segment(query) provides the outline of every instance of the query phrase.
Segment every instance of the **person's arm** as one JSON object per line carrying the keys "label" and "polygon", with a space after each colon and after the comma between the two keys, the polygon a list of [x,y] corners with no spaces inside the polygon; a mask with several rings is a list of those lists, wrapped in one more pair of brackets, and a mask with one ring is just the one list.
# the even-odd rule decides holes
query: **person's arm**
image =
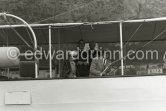
{"label": "person's arm", "polygon": [[111,65],[111,61],[108,68],[106,71],[107,75],[105,76],[113,76],[114,74],[113,75],[114,71],[114,70]]}
{"label": "person's arm", "polygon": [[104,77],[105,76],[111,76],[112,75],[111,62],[109,62],[109,64],[106,68],[106,70],[104,69],[106,71],[102,72]]}
{"label": "person's arm", "polygon": [[96,76],[100,76],[101,72],[102,71],[97,70],[96,64],[97,66],[97,61],[96,60],[92,60],[92,62],[90,68],[90,74]]}

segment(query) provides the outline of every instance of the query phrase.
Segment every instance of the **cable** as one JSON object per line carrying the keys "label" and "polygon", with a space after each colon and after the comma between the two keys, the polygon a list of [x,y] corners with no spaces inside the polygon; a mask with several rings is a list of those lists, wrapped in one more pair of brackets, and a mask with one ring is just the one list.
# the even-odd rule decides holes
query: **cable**
{"label": "cable", "polygon": [[155,40],[159,37],[164,33],[166,32],[166,27],[162,32],[150,41],[148,42],[144,45],[142,46],[144,47]]}
{"label": "cable", "polygon": [[[159,37],[164,33],[166,32],[166,27],[163,31],[158,34],[155,38],[148,42],[139,49],[137,49],[137,51],[143,48],[148,45]],[[122,59],[124,59],[129,56],[133,54],[133,53],[127,55],[126,56],[115,61],[111,63],[104,69],[102,73],[104,73],[111,65],[116,63],[117,62],[118,62]]]}
{"label": "cable", "polygon": [[[0,33],[1,36],[2,36],[3,41],[6,41],[6,39],[4,38],[6,35],[3,29],[1,29],[2,30],[2,33]],[[2,44],[4,43],[2,42]],[[2,33],[3,33],[3,34]]]}
{"label": "cable", "polygon": [[31,35],[27,27],[25,27],[26,30],[32,43],[34,46],[34,43],[32,39]]}
{"label": "cable", "polygon": [[[125,50],[128,43],[135,35],[138,31],[143,25],[143,23],[141,23],[132,34],[125,44],[124,45],[123,49],[125,54],[126,51]],[[125,67],[126,65],[126,61],[124,61]]]}
{"label": "cable", "polygon": [[11,26],[10,28],[14,31],[21,40],[29,47],[33,49],[29,44],[30,43],[26,42],[26,40],[14,29],[11,25],[7,19],[7,17],[5,20],[9,26]]}
{"label": "cable", "polygon": [[79,29],[81,38],[83,41],[83,35],[82,30],[80,25]]}
{"label": "cable", "polygon": [[29,44],[30,43],[26,42],[26,40],[13,28],[11,28],[18,36],[27,46],[33,49]]}
{"label": "cable", "polygon": [[143,23],[141,23],[133,33],[127,41],[124,46],[126,46],[130,40],[131,40],[141,27],[142,27]]}
{"label": "cable", "polygon": [[101,1],[99,0],[94,0],[88,3],[86,3],[83,5],[78,6],[78,7],[68,11],[62,13],[54,16],[52,16],[42,20],[34,22],[35,23],[40,23],[48,20],[55,19],[57,17],[70,13],[74,11],[85,7],[91,4],[96,2],[97,1]]}

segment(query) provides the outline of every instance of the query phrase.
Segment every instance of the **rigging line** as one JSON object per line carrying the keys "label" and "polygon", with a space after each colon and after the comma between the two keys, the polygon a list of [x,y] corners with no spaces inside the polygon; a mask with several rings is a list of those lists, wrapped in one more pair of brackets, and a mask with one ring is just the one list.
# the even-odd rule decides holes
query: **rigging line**
{"label": "rigging line", "polygon": [[25,27],[30,39],[33,45],[34,45],[34,43],[32,39],[32,37],[27,27]]}
{"label": "rigging line", "polygon": [[146,44],[142,46],[142,48],[149,44],[155,40],[159,37],[166,32],[166,27],[163,31],[150,41],[146,43]]}
{"label": "rigging line", "polygon": [[[4,34],[4,36],[5,34],[7,38],[6,39],[6,45],[8,48],[9,42],[8,44],[8,39],[9,37],[7,33],[6,34],[4,29],[2,29],[2,30]],[[5,69],[7,73],[8,75],[9,73],[9,67],[6,67]]]}
{"label": "rigging line", "polygon": [[4,32],[6,31],[2,29],[4,33],[5,33],[7,38],[6,41],[7,45],[6,43],[7,47],[9,45],[8,41],[8,37],[9,38],[7,33]]}
{"label": "rigging line", "polygon": [[4,30],[5,29],[1,29],[3,34],[2,34],[4,37],[1,37],[6,41],[5,37],[4,39],[5,35],[6,37],[7,35]]}
{"label": "rigging line", "polygon": [[27,41],[26,43],[26,41],[16,30],[12,28],[12,29],[18,36],[27,46],[33,49],[29,44]]}
{"label": "rigging line", "polygon": [[79,26],[79,27],[80,34],[82,41],[84,37],[82,31],[81,26]]}
{"label": "rigging line", "polygon": [[4,34],[5,37],[6,35],[6,39],[3,40],[5,40],[7,44],[6,44],[8,47],[9,43],[9,37],[6,31],[4,30],[6,29],[2,29],[2,31]]}
{"label": "rigging line", "polygon": [[[124,45],[123,49],[126,47],[129,42],[134,36],[143,25],[143,23],[141,23],[132,34],[125,44]],[[117,62],[121,60],[122,59],[118,60]],[[110,72],[116,71],[114,70]],[[125,50],[125,52],[126,52],[126,51]]]}
{"label": "rigging line", "polygon": [[125,47],[128,43],[134,36],[142,26],[143,24],[142,22],[133,33],[127,41],[124,46]]}
{"label": "rigging line", "polygon": [[[132,38],[132,37],[140,28],[143,24],[142,22],[139,27],[138,27],[130,38]],[[156,27],[156,21],[155,23],[155,27],[153,33],[153,37],[155,35]],[[130,40],[132,39],[129,39],[125,45],[124,47],[126,47],[126,46],[129,41]]]}
{"label": "rigging line", "polygon": [[23,42],[29,47],[33,49],[29,44],[30,43],[26,42],[26,40],[13,28],[7,19],[5,19],[8,25],[12,27],[9,27],[14,31]]}
{"label": "rigging line", "polygon": [[156,37],[155,36],[157,24],[157,22],[155,22],[154,29],[152,34],[152,38]]}
{"label": "rigging line", "polygon": [[[4,41],[6,41],[5,37],[4,39],[5,35],[5,34],[0,33],[1,37],[3,40]],[[4,31],[2,29],[0,30]],[[2,42],[1,42],[2,44],[4,43]],[[3,33],[4,33],[5,32],[3,32]]]}
{"label": "rigging line", "polygon": [[9,44],[8,41],[8,35],[7,37],[7,48]]}
{"label": "rigging line", "polygon": [[3,33],[5,34],[7,38],[6,43],[7,41],[7,47],[9,44],[9,38],[8,33],[4,30],[6,29],[2,29]]}
{"label": "rigging line", "polygon": [[[113,63],[111,63],[104,69],[102,73],[104,73],[111,65],[116,63],[117,62],[118,62],[122,59],[124,59],[129,56],[135,53],[134,51],[133,53],[131,53],[125,56],[124,57],[112,62]],[[157,35],[154,39],[148,42],[143,46],[139,49],[137,49],[137,51],[143,48],[152,42],[159,37],[164,33],[166,32],[166,27],[162,32]]]}
{"label": "rigging line", "polygon": [[[124,45],[123,50],[124,48],[124,52],[125,54],[123,55],[126,55],[126,47],[131,39],[133,38],[138,31],[143,25],[143,23],[141,23],[132,34],[125,44]],[[124,61],[125,67],[126,65],[126,61]]]}
{"label": "rigging line", "polygon": [[101,1],[99,0],[94,0],[88,3],[84,3],[86,4],[81,5],[76,8],[70,10],[59,14],[54,16],[52,16],[42,20],[34,22],[35,23],[40,23],[44,21],[50,20],[51,19],[55,19],[57,17],[70,13],[74,11],[85,7],[93,3],[94,2]]}

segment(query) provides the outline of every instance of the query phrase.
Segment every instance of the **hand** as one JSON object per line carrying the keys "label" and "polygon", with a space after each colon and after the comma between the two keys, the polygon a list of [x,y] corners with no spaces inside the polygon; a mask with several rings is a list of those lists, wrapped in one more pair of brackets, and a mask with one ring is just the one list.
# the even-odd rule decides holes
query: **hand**
{"label": "hand", "polygon": [[73,78],[76,78],[78,76],[74,75],[73,74]]}
{"label": "hand", "polygon": [[105,72],[104,72],[103,71],[102,76],[108,76],[110,74]]}
{"label": "hand", "polygon": [[101,72],[100,75],[100,77],[105,76],[107,74],[105,72]]}
{"label": "hand", "polygon": [[100,77],[102,77],[103,73],[100,73]]}

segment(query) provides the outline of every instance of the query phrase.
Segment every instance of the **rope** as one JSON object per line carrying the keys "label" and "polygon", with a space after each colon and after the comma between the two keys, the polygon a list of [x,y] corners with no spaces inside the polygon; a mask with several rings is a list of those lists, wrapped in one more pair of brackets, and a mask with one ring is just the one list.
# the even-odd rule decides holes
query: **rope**
{"label": "rope", "polygon": [[[3,40],[6,41],[6,39],[4,38],[6,35],[3,29],[1,29],[3,33],[4,34],[0,33],[0,35],[1,35]],[[3,45],[3,42],[2,43]]]}
{"label": "rope", "polygon": [[34,46],[34,43],[32,39],[32,37],[27,27],[25,27],[26,30],[31,41]]}
{"label": "rope", "polygon": [[8,47],[9,44],[9,40],[8,42],[9,37],[7,33],[3,28],[2,30],[4,34],[4,36],[5,34],[7,38],[6,41]]}
{"label": "rope", "polygon": [[[158,34],[155,38],[148,42],[139,49],[137,49],[137,51],[143,48],[148,45],[159,37],[166,32],[166,27],[163,31]],[[118,62],[122,59],[124,59],[129,56],[133,54],[133,53],[127,55],[126,56],[115,61],[111,63],[104,69],[102,73],[104,73],[109,67],[117,62]]]}
{"label": "rope", "polygon": [[[123,50],[126,52],[125,50],[128,43],[135,35],[138,31],[143,25],[143,23],[141,23],[132,34],[128,40],[124,45]],[[124,64],[125,64],[126,67],[126,60]]]}
{"label": "rope", "polygon": [[59,14],[54,16],[52,16],[42,20],[34,22],[35,23],[40,23],[45,21],[54,19],[58,17],[72,12],[79,9],[86,7],[91,4],[95,3],[96,2],[101,0],[94,0],[88,3],[84,3],[86,4],[81,5],[76,8],[70,10]]}
{"label": "rope", "polygon": [[26,40],[13,28],[11,28],[18,36],[27,46],[33,49],[29,44],[30,43],[26,42]]}
{"label": "rope", "polygon": [[12,27],[9,27],[14,31],[21,40],[29,47],[33,49],[29,44],[30,43],[26,42],[26,40],[13,28],[7,19],[8,18],[5,19],[8,25]]}
{"label": "rope", "polygon": [[82,31],[81,26],[79,28],[81,39],[83,39],[83,35]]}
{"label": "rope", "polygon": [[128,43],[134,36],[142,26],[143,24],[144,23],[140,24],[137,28],[133,33],[125,44],[124,47],[128,44]]}
{"label": "rope", "polygon": [[152,40],[148,42],[144,45],[142,46],[144,47],[149,44],[155,40],[159,37],[166,32],[166,29],[164,30],[158,35],[153,39]]}

